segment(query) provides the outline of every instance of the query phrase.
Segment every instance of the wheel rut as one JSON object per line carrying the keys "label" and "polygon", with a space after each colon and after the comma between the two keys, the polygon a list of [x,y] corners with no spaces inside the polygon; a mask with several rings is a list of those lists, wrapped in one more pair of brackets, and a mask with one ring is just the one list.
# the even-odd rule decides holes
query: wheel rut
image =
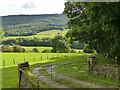
{"label": "wheel rut", "polygon": [[[81,85],[87,86],[91,88],[107,88],[104,86],[96,85],[96,84],[88,82],[75,79],[65,76],[62,75],[52,71],[52,76],[58,78],[58,79],[62,79],[73,83],[77,83]],[[71,88],[71,90],[74,90],[72,88],[68,86],[62,85],[58,83],[53,80],[52,81],[50,77],[47,77],[40,74],[42,73],[39,71],[41,67],[42,69],[42,66],[39,67],[35,67],[32,72],[34,72],[32,73],[36,75],[35,76],[39,78],[41,80],[48,84],[49,84],[55,88]],[[48,74],[51,74],[51,70],[53,70],[50,68],[53,68],[58,65],[52,65],[52,67],[48,67],[46,71]]]}

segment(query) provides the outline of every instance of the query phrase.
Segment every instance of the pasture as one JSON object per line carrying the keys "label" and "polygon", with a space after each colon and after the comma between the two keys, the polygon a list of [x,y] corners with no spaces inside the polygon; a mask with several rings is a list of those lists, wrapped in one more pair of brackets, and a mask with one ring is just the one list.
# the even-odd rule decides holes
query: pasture
{"label": "pasture", "polygon": [[[18,86],[18,71],[17,64],[24,62],[24,57],[26,62],[27,60],[30,64],[30,67],[33,68],[37,66],[40,66],[44,64],[57,63],[57,64],[71,62],[71,65],[67,65],[67,68],[66,65],[60,65],[54,68],[54,71],[61,74],[65,76],[71,77],[76,79],[90,82],[95,83],[97,83],[99,85],[104,85],[109,87],[110,86],[117,87],[117,83],[118,84],[116,80],[115,79],[113,83],[113,80],[102,77],[97,76],[89,75],[87,71],[87,59],[88,57],[93,55],[94,54],[84,54],[70,53],[72,54],[64,53],[4,53],[2,54],[3,60],[6,60],[6,66],[2,66],[2,83],[3,83],[2,87],[5,88],[17,88]],[[102,61],[98,63],[108,63],[110,62],[106,59],[98,55],[94,55],[96,56]],[[72,86],[79,87],[81,87],[74,83],[68,84],[63,80],[63,81],[58,82],[60,83],[64,82],[62,83]],[[16,61],[14,65],[13,60],[13,58]],[[101,62],[105,60],[107,62]],[[42,60],[41,58],[42,55]],[[56,77],[55,79],[57,79]]]}
{"label": "pasture", "polygon": [[[18,71],[17,64],[23,62],[24,62],[24,58],[26,58],[26,62],[27,61],[30,63],[31,67],[39,66],[43,64],[51,63],[55,63],[66,62],[70,60],[73,60],[73,58],[75,59],[74,57],[72,58],[69,57],[72,56],[70,57],[75,56],[82,56],[85,54],[81,55],[77,54],[72,53],[74,54],[69,54],[69,55],[68,57],[68,53],[47,53],[43,54],[39,53],[2,53],[2,56],[3,60],[6,60],[6,66],[1,66],[0,68],[2,68],[2,87],[5,88],[17,88],[18,86]],[[16,62],[14,65],[13,60],[13,59],[17,61]],[[46,56],[50,57],[47,60]],[[34,62],[34,58],[32,57],[36,57],[35,61]],[[41,61],[41,56],[43,57]],[[1,61],[0,63],[2,63]]]}
{"label": "pasture", "polygon": [[34,37],[47,38],[52,38],[58,34],[58,33],[63,36],[68,32],[68,29],[64,30],[53,30],[45,31],[38,33],[35,35],[34,36]]}
{"label": "pasture", "polygon": [[68,29],[64,29],[66,30],[53,30],[45,31],[35,34],[37,35],[25,36],[14,36],[4,37],[3,40],[11,39],[20,38],[41,38],[39,39],[44,38],[52,38],[58,34],[58,33],[63,36],[68,32]]}
{"label": "pasture", "polygon": [[25,47],[25,52],[29,52],[32,51],[33,48],[37,48],[39,51],[40,53],[45,50],[48,49],[46,50],[51,50],[53,48],[51,47],[45,47],[41,46],[43,47],[38,46],[38,48],[37,46],[33,47],[22,46],[24,49]]}
{"label": "pasture", "polygon": [[68,53],[2,53],[2,61],[1,59],[0,64],[1,62],[3,66],[6,67],[10,66],[14,66],[22,62],[28,61],[31,65],[32,64],[39,62],[44,63],[50,61],[50,63],[53,59],[51,58],[61,57],[66,56],[75,55],[75,53],[70,54]]}

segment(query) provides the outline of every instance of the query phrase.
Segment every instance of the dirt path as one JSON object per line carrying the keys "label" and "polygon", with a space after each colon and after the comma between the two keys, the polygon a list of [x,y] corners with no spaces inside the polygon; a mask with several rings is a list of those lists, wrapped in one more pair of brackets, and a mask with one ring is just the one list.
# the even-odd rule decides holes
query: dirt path
{"label": "dirt path", "polygon": [[[64,76],[60,74],[56,74],[58,73],[52,71],[52,76],[60,79],[64,79],[65,80],[73,83],[77,83],[81,85],[88,86],[92,88],[105,88],[107,87],[96,85],[96,84],[84,81],[82,81],[68,77]],[[32,72],[40,79],[45,82],[52,85],[53,87],[58,88],[71,88],[63,85],[60,85],[60,84],[53,81],[51,81],[51,79],[44,76],[42,76],[40,75],[40,71],[39,71],[42,66],[34,68]],[[47,67],[49,68],[45,71],[50,74],[51,74],[51,67]],[[55,66],[52,66],[53,69],[56,65],[53,65]]]}
{"label": "dirt path", "polygon": [[33,69],[32,73],[35,74],[36,78],[37,76],[38,78],[46,83],[51,85],[52,87],[57,88],[70,88],[70,87],[62,85],[60,85],[60,84],[53,81],[51,81],[51,79],[41,75],[39,70],[40,70],[41,67],[37,67]]}
{"label": "dirt path", "polygon": [[[107,88],[103,86],[101,86],[99,84],[99,86],[93,83],[88,82],[84,81],[82,81],[68,77],[64,76],[60,74],[55,73],[57,72],[52,72],[52,75],[55,77],[66,80],[66,81],[82,84],[80,85],[88,86],[92,88]],[[48,68],[47,71],[50,75],[51,73],[51,68]],[[51,67],[54,68],[56,66]]]}

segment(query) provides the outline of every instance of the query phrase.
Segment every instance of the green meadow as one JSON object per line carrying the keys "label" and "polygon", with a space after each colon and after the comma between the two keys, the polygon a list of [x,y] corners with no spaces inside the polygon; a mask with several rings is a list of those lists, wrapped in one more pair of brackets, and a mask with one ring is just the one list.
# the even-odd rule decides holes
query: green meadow
{"label": "green meadow", "polygon": [[25,52],[29,52],[32,51],[33,48],[37,48],[38,49],[40,53],[45,50],[51,50],[53,48],[51,47],[45,47],[41,46],[43,47],[36,46],[30,47],[32,46],[28,47],[30,46],[23,46],[21,47],[25,48]]}
{"label": "green meadow", "polygon": [[[72,54],[64,53],[2,53],[2,56],[3,60],[6,60],[6,66],[2,66],[2,87],[5,88],[17,88],[18,86],[18,69],[17,64],[24,62],[24,57],[26,62],[27,61],[28,61],[30,65],[31,69],[37,66],[40,66],[44,64],[61,64],[54,68],[54,71],[61,74],[65,76],[71,77],[76,79],[90,82],[95,83],[99,85],[108,86],[108,87],[112,86],[113,87],[117,87],[118,83],[116,80],[111,79],[97,76],[89,75],[87,71],[88,64],[87,63],[87,58],[91,56],[93,56],[93,54],[84,54],[70,53]],[[72,83],[68,83],[64,80],[60,80],[57,78],[54,79],[58,80],[58,83],[62,83],[66,85],[69,85],[73,87],[82,87],[87,88],[87,86],[79,86],[78,84]],[[94,54],[94,56],[99,57],[99,59],[102,61],[98,63],[110,63],[108,59],[105,59],[104,57]],[[61,63],[69,63],[67,62],[71,62],[71,65],[68,65],[66,68],[66,65],[62,65]],[[13,58],[16,62],[14,65],[13,60]],[[105,60],[107,62],[101,62]],[[41,61],[41,57],[42,55],[42,59]],[[46,74],[46,75],[50,76],[47,74]],[[34,58],[35,56],[35,60]]]}
{"label": "green meadow", "polygon": [[3,40],[11,39],[20,38],[36,38],[34,37],[39,38],[52,38],[58,34],[58,33],[63,36],[68,32],[68,29],[64,30],[53,30],[45,31],[38,33],[34,35],[28,36],[14,36],[4,37]]}
{"label": "green meadow", "polygon": [[3,64],[4,67],[17,65],[18,64],[22,62],[28,61],[29,63],[42,62],[40,63],[45,62],[49,61],[49,59],[57,57],[66,56],[70,55],[74,55],[75,54],[61,53],[2,53],[2,61],[0,63],[4,63]]}
{"label": "green meadow", "polygon": [[[78,54],[74,54],[62,53],[54,53],[48,54],[50,53],[46,54],[48,53],[43,54],[39,53],[2,53],[2,57],[4,61],[5,59],[7,63],[6,62],[6,66],[4,66],[0,67],[1,69],[2,67],[2,88],[17,88],[18,86],[18,71],[17,64],[22,63],[24,62],[24,58],[26,58],[26,62],[27,61],[30,63],[31,67],[39,66],[43,64],[54,63],[59,63],[66,62],[73,59],[74,58],[69,58],[73,56],[78,56]],[[16,62],[14,65],[13,60],[13,59],[17,61]],[[33,57],[37,58],[35,59],[35,61]],[[42,59],[41,61],[41,57],[42,55]],[[47,57],[48,55],[48,59]],[[2,63],[1,61],[0,63]]]}

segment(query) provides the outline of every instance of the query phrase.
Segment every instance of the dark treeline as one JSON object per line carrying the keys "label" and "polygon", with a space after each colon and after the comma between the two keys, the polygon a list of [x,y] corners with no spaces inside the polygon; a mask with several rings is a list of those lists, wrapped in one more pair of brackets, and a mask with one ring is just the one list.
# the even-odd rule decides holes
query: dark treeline
{"label": "dark treeline", "polygon": [[8,45],[4,45],[1,47],[1,51],[4,52],[17,52],[21,53],[26,52],[32,52],[39,53],[39,50],[36,48],[34,48],[30,50],[26,50],[26,48],[21,47],[23,46],[16,45],[12,46],[12,47]]}
{"label": "dark treeline", "polygon": [[5,45],[1,47],[1,51],[4,52],[25,52],[25,49],[20,46],[16,45],[12,47],[8,46],[9,45]]}
{"label": "dark treeline", "polygon": [[[42,46],[51,47],[51,40],[53,39],[49,38],[42,38],[42,39],[34,37],[35,38],[16,38],[3,40],[2,43],[4,45],[10,45],[15,46],[13,45],[27,46]],[[70,45],[71,48],[74,49],[83,49],[84,45],[80,42],[78,41],[73,41]]]}
{"label": "dark treeline", "polygon": [[11,39],[3,40],[2,44],[5,45],[15,45],[28,46],[46,46],[50,47],[51,45],[51,39],[49,38],[41,38],[43,39],[35,38],[17,38],[15,39]]}

